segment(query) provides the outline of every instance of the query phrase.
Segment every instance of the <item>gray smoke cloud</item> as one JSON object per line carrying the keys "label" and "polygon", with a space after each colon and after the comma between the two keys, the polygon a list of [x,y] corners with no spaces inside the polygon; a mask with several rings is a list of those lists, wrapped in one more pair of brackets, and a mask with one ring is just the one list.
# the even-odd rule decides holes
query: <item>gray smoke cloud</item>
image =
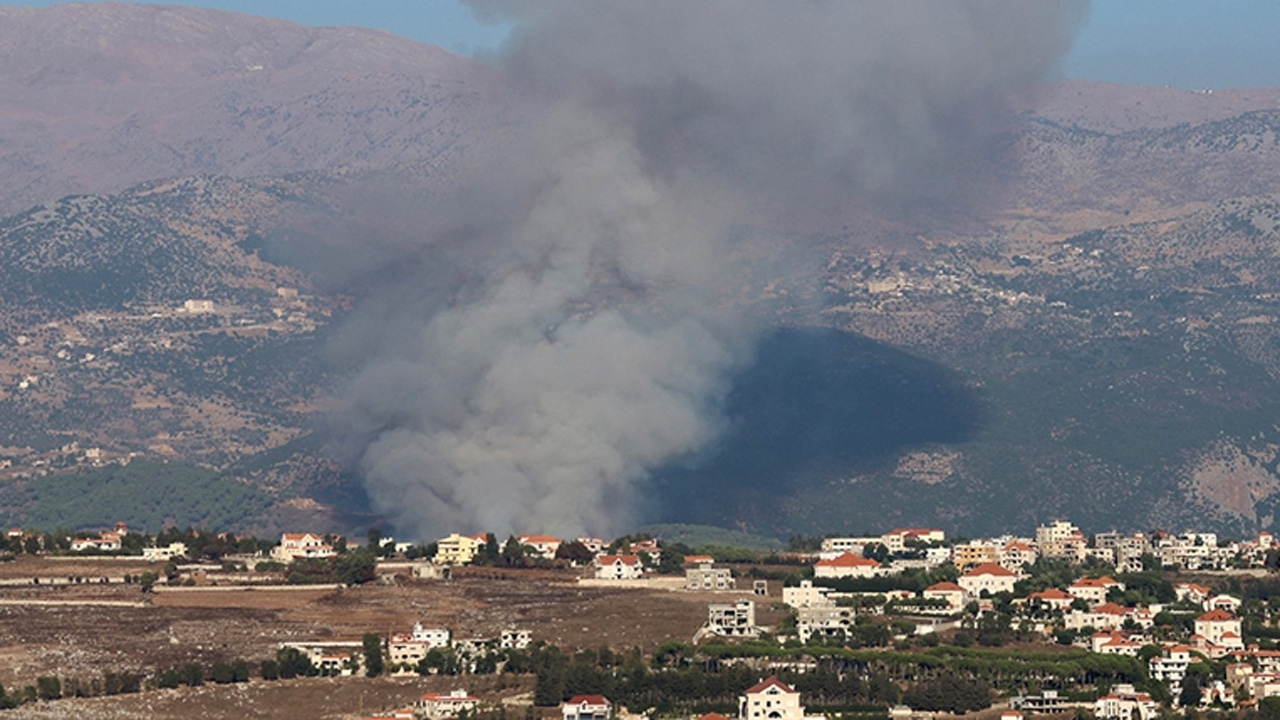
{"label": "gray smoke cloud", "polygon": [[704,447],[724,429],[720,411],[733,371],[747,363],[761,322],[739,294],[732,235],[763,205],[805,204],[812,198],[867,197],[889,201],[946,195],[964,158],[982,146],[998,113],[1000,93],[1040,78],[1068,46],[1086,6],[1075,1],[864,2],[813,0],[652,0],[641,2],[472,0],[478,16],[516,22],[511,40],[494,60],[530,97],[528,132],[502,149],[501,158],[458,191],[430,198],[419,238],[370,241],[352,263],[368,292],[348,326],[338,355],[359,368],[346,396],[370,498],[403,532],[425,538],[453,531],[612,533],[628,526],[649,503],[643,483],[652,469]]}

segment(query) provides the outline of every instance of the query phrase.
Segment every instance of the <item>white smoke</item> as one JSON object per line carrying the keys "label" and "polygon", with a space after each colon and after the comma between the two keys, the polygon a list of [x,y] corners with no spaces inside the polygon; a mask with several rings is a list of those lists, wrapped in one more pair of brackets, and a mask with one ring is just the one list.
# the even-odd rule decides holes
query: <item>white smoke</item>
{"label": "white smoke", "polygon": [[349,328],[345,355],[360,367],[347,396],[363,447],[361,465],[372,501],[405,532],[423,537],[454,531],[610,533],[627,526],[648,503],[643,483],[651,469],[704,447],[722,430],[721,407],[732,371],[748,361],[759,324],[737,296],[733,229],[753,203],[799,201],[806,193],[887,195],[920,193],[956,177],[956,152],[982,138],[1000,91],[1036,79],[1066,47],[1083,8],[1076,1],[868,2],[741,0],[490,2],[477,9],[518,22],[499,65],[537,100],[530,129],[479,182],[434,207],[438,215],[419,242],[367,247],[368,297]]}

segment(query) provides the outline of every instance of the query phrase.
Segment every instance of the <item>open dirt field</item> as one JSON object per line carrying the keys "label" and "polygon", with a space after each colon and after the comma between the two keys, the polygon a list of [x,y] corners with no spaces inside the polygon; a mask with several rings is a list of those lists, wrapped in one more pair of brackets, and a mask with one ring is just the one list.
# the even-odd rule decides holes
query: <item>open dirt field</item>
{"label": "open dirt field", "polygon": [[[408,706],[424,692],[447,692],[456,688],[463,688],[486,703],[501,703],[513,706],[529,703],[532,684],[528,679],[518,686],[499,689],[493,678],[358,678],[316,678],[222,686],[211,685],[150,692],[136,695],[62,700],[25,706],[4,716],[29,720],[107,720],[145,718],[156,720],[200,718],[204,720],[238,720],[248,718],[268,718],[282,720],[357,719],[364,715]],[[524,707],[507,711],[511,718],[524,717]]]}
{"label": "open dirt field", "polygon": [[[418,621],[429,627],[448,627],[456,638],[491,637],[508,627],[528,628],[534,637],[570,650],[608,645],[617,649],[639,646],[647,651],[672,638],[688,642],[705,620],[708,602],[728,602],[750,593],[692,593],[647,589],[579,587],[573,572],[462,569],[449,580],[405,580],[389,585],[375,583],[339,590],[201,589],[143,594],[137,585],[119,584],[0,586],[0,681],[7,689],[32,684],[41,674],[89,679],[106,671],[150,674],[158,669],[196,660],[205,664],[240,657],[254,662],[272,656],[282,641],[359,639],[364,633],[406,632]],[[116,703],[150,703],[142,716],[168,717],[162,706],[168,697],[217,698],[219,707],[248,693],[256,707],[287,706],[287,684],[255,683],[253,687],[213,688],[145,694],[139,698],[62,701],[22,712],[56,713],[87,702],[104,713]],[[37,575],[48,577],[73,575],[82,568],[28,558],[0,566],[0,579]],[[348,693],[355,680],[297,680],[301,685],[336,693]],[[83,569],[109,575],[140,572],[145,565],[94,563]],[[767,608],[776,598],[757,598],[759,622],[767,624],[777,619]],[[78,717],[114,717],[88,708]],[[175,699],[187,718],[195,706]],[[257,714],[226,714],[226,717],[287,717]],[[143,603],[139,606],[112,606],[103,602]],[[63,717],[56,714],[36,714],[31,717]]]}

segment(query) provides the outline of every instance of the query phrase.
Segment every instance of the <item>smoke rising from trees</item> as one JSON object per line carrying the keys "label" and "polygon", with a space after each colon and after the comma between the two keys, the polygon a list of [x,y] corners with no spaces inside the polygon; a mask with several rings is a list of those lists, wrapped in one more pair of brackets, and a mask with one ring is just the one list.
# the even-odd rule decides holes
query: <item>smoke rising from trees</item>
{"label": "smoke rising from trees", "polygon": [[741,294],[732,239],[755,205],[798,203],[809,197],[863,197],[886,202],[947,195],[966,159],[980,151],[997,119],[1001,93],[1041,78],[1067,48],[1086,7],[1078,1],[881,2],[734,0],[617,2],[472,0],[478,15],[515,21],[509,43],[493,61],[530,97],[529,127],[493,164],[455,193],[431,200],[420,238],[411,243],[367,239],[350,261],[366,271],[367,295],[346,329],[338,354],[359,368],[346,395],[370,498],[404,532],[423,536],[454,531],[613,533],[648,507],[644,484],[649,470],[707,446],[725,427],[720,411],[733,371],[748,363],[762,321]]}

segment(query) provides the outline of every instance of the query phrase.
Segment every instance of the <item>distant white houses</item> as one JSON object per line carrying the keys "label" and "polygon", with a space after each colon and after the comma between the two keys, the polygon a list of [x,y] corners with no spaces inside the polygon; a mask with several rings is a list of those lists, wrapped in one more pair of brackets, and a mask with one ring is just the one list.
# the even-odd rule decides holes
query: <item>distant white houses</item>
{"label": "distant white houses", "polygon": [[121,551],[123,538],[128,532],[126,523],[117,522],[113,531],[101,531],[97,537],[91,537],[75,538],[71,540],[70,549],[74,551],[95,550],[107,552]]}

